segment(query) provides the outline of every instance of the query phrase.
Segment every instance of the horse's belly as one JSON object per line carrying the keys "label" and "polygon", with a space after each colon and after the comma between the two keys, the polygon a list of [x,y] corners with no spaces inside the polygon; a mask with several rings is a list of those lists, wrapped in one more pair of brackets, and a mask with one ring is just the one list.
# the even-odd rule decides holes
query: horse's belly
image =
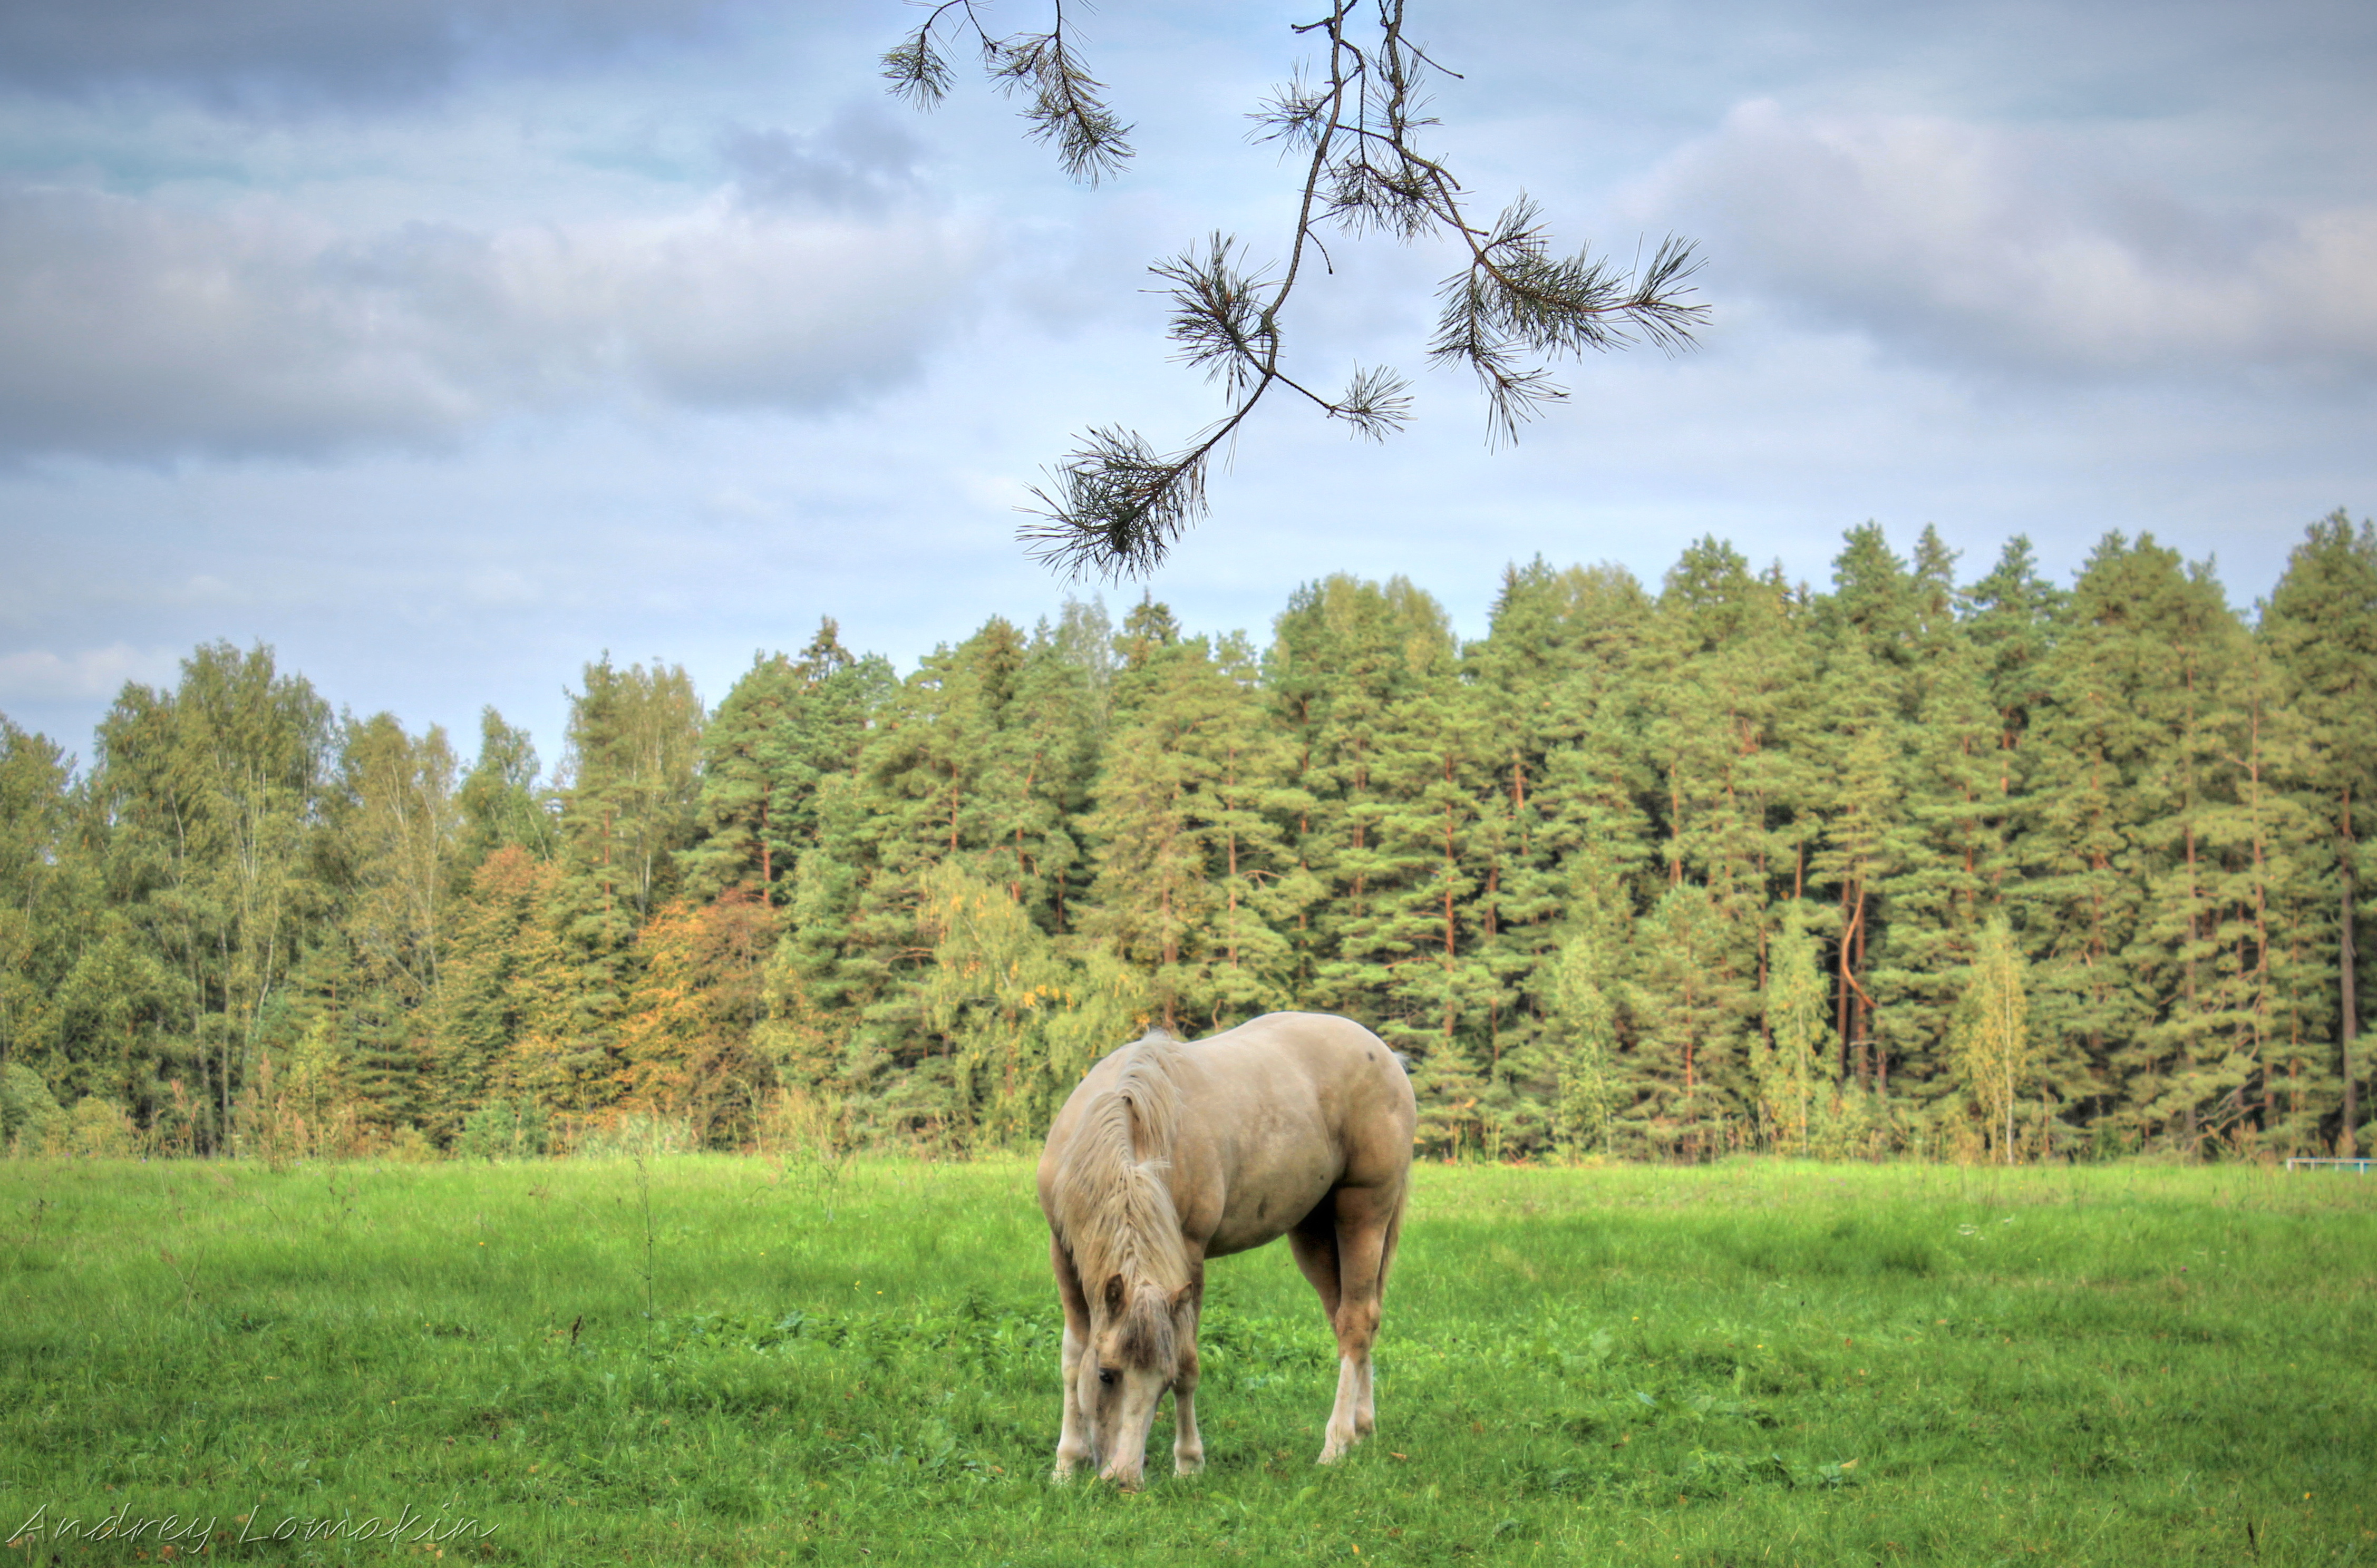
{"label": "horse's belly", "polygon": [[1228,1182],[1219,1218],[1204,1251],[1208,1256],[1224,1255],[1261,1246],[1283,1236],[1329,1196],[1341,1173],[1334,1162],[1322,1157],[1263,1162],[1260,1167],[1235,1171]]}

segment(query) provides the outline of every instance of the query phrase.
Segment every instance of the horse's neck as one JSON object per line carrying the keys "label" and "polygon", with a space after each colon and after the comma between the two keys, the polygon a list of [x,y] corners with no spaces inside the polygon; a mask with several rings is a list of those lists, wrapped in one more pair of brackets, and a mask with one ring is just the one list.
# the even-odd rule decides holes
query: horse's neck
{"label": "horse's neck", "polygon": [[1132,1063],[1114,1090],[1097,1108],[1076,1147],[1062,1189],[1067,1196],[1069,1242],[1092,1289],[1109,1274],[1119,1273],[1134,1289],[1143,1281],[1168,1292],[1186,1283],[1187,1266],[1169,1158],[1176,1134],[1175,1099],[1168,1078],[1157,1083],[1132,1071]]}

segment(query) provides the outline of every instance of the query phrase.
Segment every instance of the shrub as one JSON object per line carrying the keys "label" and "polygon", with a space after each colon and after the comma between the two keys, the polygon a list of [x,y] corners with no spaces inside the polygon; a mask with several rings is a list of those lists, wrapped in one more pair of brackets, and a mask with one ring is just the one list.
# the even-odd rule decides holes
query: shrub
{"label": "shrub", "polygon": [[121,1105],[95,1095],[78,1099],[70,1111],[50,1125],[48,1142],[51,1153],[109,1158],[128,1158],[134,1151],[134,1127]]}
{"label": "shrub", "polygon": [[651,1112],[635,1111],[581,1129],[568,1149],[573,1156],[598,1158],[651,1158],[689,1152],[699,1147],[701,1142],[687,1122]]}
{"label": "shrub", "polygon": [[37,1154],[46,1146],[52,1127],[66,1115],[39,1074],[20,1062],[0,1063],[0,1153]]}
{"label": "shrub", "polygon": [[547,1151],[548,1125],[543,1106],[535,1100],[496,1098],[477,1108],[465,1119],[455,1146],[462,1156],[490,1159],[541,1157]]}

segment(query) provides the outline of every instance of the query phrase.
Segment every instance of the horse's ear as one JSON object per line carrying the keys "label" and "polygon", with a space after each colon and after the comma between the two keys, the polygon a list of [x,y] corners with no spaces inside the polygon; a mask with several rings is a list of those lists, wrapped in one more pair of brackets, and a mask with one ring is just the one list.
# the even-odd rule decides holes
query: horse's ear
{"label": "horse's ear", "polygon": [[1109,1276],[1103,1289],[1104,1305],[1109,1317],[1118,1316],[1123,1309],[1126,1298],[1126,1288],[1123,1276],[1117,1272]]}

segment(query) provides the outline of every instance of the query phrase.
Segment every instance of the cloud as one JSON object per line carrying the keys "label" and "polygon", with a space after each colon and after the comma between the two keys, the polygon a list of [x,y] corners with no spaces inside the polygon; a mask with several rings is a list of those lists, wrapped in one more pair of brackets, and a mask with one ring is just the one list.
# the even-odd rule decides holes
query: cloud
{"label": "cloud", "polygon": [[1712,258],[1711,288],[1746,286],[1916,354],[2047,374],[2228,377],[2241,369],[2359,383],[2377,376],[2377,207],[2336,207],[2298,214],[2211,210],[2110,163],[2075,137],[1927,117],[1801,115],[1760,101],[1737,107],[1714,134],[1678,151],[1635,195],[1643,209],[1702,237]]}
{"label": "cloud", "polygon": [[142,460],[185,453],[316,455],[356,445],[438,444],[501,415],[628,394],[687,406],[819,410],[908,377],[967,303],[974,241],[954,226],[913,213],[865,217],[775,214],[717,199],[672,217],[482,230],[426,222],[352,233],[268,203],[215,212],[76,189],[0,187],[0,457],[66,453]]}
{"label": "cloud", "polygon": [[64,96],[132,86],[185,92],[218,107],[283,110],[409,101],[436,93],[473,60],[561,63],[607,53],[645,39],[695,36],[729,6],[722,0],[12,0],[0,9],[0,84]]}
{"label": "cloud", "polygon": [[732,127],[720,137],[720,150],[734,173],[737,196],[747,206],[759,210],[812,209],[878,213],[914,192],[919,141],[880,108],[869,104],[843,106],[821,131],[808,135],[775,128]]}
{"label": "cloud", "polygon": [[0,699],[42,703],[70,700],[111,700],[127,682],[169,683],[177,668],[177,654],[166,648],[137,649],[121,641],[107,647],[63,656],[42,648],[0,656]]}

